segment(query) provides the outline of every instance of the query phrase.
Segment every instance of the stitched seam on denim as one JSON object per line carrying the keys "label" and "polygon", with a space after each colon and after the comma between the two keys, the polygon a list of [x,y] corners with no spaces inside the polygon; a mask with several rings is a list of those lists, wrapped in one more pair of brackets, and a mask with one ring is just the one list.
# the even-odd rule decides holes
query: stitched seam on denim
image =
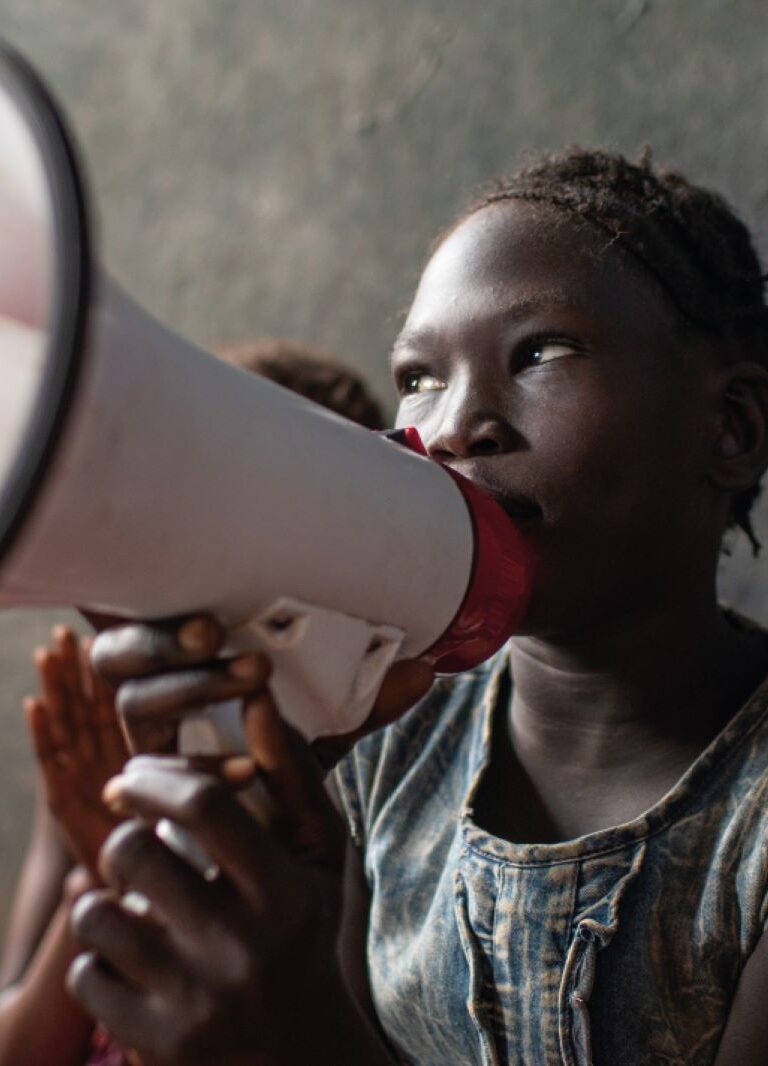
{"label": "stitched seam on denim", "polygon": [[[576,915],[576,908],[579,892],[583,879],[583,875],[584,861],[579,859],[573,880],[573,884],[569,912],[568,927],[569,931],[574,932],[574,922]],[[563,967],[567,956],[567,947],[566,954],[563,959]]]}
{"label": "stitched seam on denim", "polygon": [[505,886],[505,870],[502,868],[499,875],[499,882],[493,906],[493,919],[491,925],[491,939],[490,962],[495,967],[496,955],[497,929],[499,910],[499,901],[503,894]]}
{"label": "stitched seam on denim", "polygon": [[[466,847],[475,854],[495,863],[520,868],[542,867],[568,864],[608,855],[645,842],[659,835],[681,820],[685,815],[690,813],[687,808],[689,804],[700,800],[700,796],[694,787],[689,787],[687,792],[680,797],[670,815],[653,828],[643,833],[602,849],[560,859],[530,860],[520,862],[494,855],[470,841],[466,841]],[[731,760],[752,735],[768,718],[768,701],[762,712],[738,740],[707,767],[707,778],[713,776],[716,769],[720,769]],[[683,777],[687,777],[696,764],[695,762]],[[695,784],[695,780],[688,785]]]}
{"label": "stitched seam on denim", "polygon": [[[452,897],[452,908],[456,919],[460,942],[465,956],[470,976],[470,990],[476,993],[475,997],[466,1001],[465,1005],[471,1021],[475,1029],[483,1058],[498,1066],[498,1055],[493,1020],[488,1018],[488,1004],[483,995],[486,985],[486,978],[484,972],[477,972],[482,969],[482,960],[477,956],[482,954],[482,949],[477,945],[477,951],[473,950],[472,937],[476,932],[469,922],[467,889],[463,874],[458,868],[454,873]],[[476,987],[478,976],[480,987]]]}
{"label": "stitched seam on denim", "polygon": [[471,843],[466,843],[465,846],[467,851],[496,865],[509,867],[517,869],[543,868],[552,866],[582,864],[586,861],[627,850],[633,849],[670,827],[665,825],[654,832],[600,851],[576,855],[561,859],[551,860],[534,860],[519,862],[497,856],[484,851]]}
{"label": "stitched seam on denim", "polygon": [[[576,935],[574,924],[579,889],[582,882],[584,861],[578,861],[573,881],[566,934],[559,968],[560,982],[557,1006],[558,1043],[566,1055],[565,1066],[574,1066],[576,1060],[573,1047],[572,1019],[573,1007],[570,1002],[570,989],[572,975],[568,974],[570,982],[566,983],[566,972],[569,958]],[[568,1045],[563,1048],[564,1040]]]}
{"label": "stitched seam on denim", "polygon": [[[462,845],[458,853],[456,860],[455,872],[460,872],[465,897],[468,901],[467,880],[467,868],[469,864],[466,860],[469,858],[469,852],[466,846]],[[493,918],[490,924],[491,929],[490,933],[483,933],[472,925],[472,930],[474,935],[478,941],[482,941],[484,945],[489,946],[493,949],[493,939],[495,935],[495,927],[497,911],[497,907],[499,895],[497,894],[494,900],[493,911]],[[468,916],[468,906],[467,908],[467,918]]]}
{"label": "stitched seam on denim", "polygon": [[[558,1028],[558,1041],[562,1051],[563,1037],[567,1041],[565,1066],[576,1066],[576,1056],[574,1050],[573,1027],[573,1008],[570,995],[571,988],[567,985],[563,986],[565,979],[565,973],[576,934],[574,926],[574,920],[576,916],[576,903],[582,879],[583,862],[579,860],[574,878],[565,937],[560,965],[560,990],[558,994],[557,1016]],[[566,997],[563,1003],[563,993]]]}
{"label": "stitched seam on denim", "polygon": [[[674,792],[688,778],[684,791],[679,797],[668,800],[672,809],[665,819],[640,834],[599,850],[561,859],[529,860],[518,862],[508,858],[493,855],[472,842],[467,842],[467,846],[476,854],[495,862],[514,866],[518,868],[561,865],[584,859],[610,854],[654,837],[690,813],[690,805],[701,799],[698,777],[703,775],[705,784],[711,782],[715,775],[736,755],[759,728],[765,724],[768,717],[768,677],[758,687],[735,717],[745,713],[750,704],[762,698],[766,702],[757,717],[736,740],[716,756],[705,769],[698,765],[709,750],[722,739],[722,734],[730,728],[733,718],[697,758],[670,791]],[[461,813],[463,818],[467,818],[472,810],[471,801],[475,798],[482,776],[490,762],[491,756],[487,717],[484,723],[484,752],[483,759],[473,778]],[[498,671],[490,676],[495,700],[501,678],[505,668],[509,668],[508,656],[500,665]],[[663,804],[670,793],[666,793],[655,806]],[[488,704],[484,700],[484,709],[488,713]],[[654,821],[652,807],[649,820]],[[611,827],[620,830],[621,826]],[[514,678],[510,679],[514,687]]]}
{"label": "stitched seam on denim", "polygon": [[574,984],[574,979],[576,940],[575,932],[570,932],[568,937],[560,971],[560,984],[558,992],[558,1006],[557,1010],[558,1032],[558,1039],[564,1066],[577,1066],[573,1032],[573,1008],[570,999]]}
{"label": "stitched seam on denim", "polygon": [[[747,707],[752,701],[758,699],[757,691],[766,699],[761,713],[731,745],[716,755],[707,770],[708,775],[716,768],[720,768],[731,760],[735,755],[760,727],[768,723],[768,688],[765,681],[744,707],[738,712],[736,716],[745,711]],[[683,777],[683,780],[690,773],[694,778],[698,762],[712,746],[717,744],[721,739],[722,735],[730,726],[733,720],[731,720],[705,750],[697,758]]]}
{"label": "stitched seam on denim", "polygon": [[465,794],[461,809],[462,814],[472,810],[483,778],[490,764],[491,755],[494,712],[496,708],[502,678],[510,666],[506,657],[489,676],[489,683],[483,695],[481,703],[481,716],[480,757]]}

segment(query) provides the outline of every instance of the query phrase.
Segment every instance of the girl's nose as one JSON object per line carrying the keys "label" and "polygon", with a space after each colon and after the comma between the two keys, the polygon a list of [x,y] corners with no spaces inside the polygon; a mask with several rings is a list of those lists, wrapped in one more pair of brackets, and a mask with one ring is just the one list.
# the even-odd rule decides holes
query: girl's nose
{"label": "girl's nose", "polygon": [[430,456],[440,462],[505,453],[519,448],[521,443],[520,436],[507,420],[501,417],[488,415],[468,416],[454,418],[440,426],[436,432],[425,441]]}

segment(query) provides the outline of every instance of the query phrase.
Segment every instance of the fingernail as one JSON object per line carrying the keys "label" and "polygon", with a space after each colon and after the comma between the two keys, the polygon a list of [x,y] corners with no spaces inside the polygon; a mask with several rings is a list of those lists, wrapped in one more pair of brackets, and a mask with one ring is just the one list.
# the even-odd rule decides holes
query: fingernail
{"label": "fingernail", "polygon": [[121,790],[125,782],[125,775],[119,774],[110,779],[103,788],[102,793],[102,798],[106,806],[115,813],[121,813],[123,809],[122,801]]}
{"label": "fingernail", "polygon": [[185,623],[179,630],[177,634],[177,641],[183,649],[191,653],[204,653],[210,649],[211,641],[211,628],[208,620],[204,618],[196,618]]}
{"label": "fingernail", "polygon": [[252,655],[245,655],[230,661],[228,667],[228,671],[231,676],[237,679],[247,681],[254,681],[261,675],[262,669],[261,659]]}
{"label": "fingernail", "polygon": [[142,893],[132,890],[125,893],[120,899],[120,904],[123,909],[139,917],[144,917],[149,914],[151,907],[150,901]]}
{"label": "fingernail", "polygon": [[256,766],[255,762],[251,757],[243,755],[236,755],[225,759],[222,765],[222,774],[231,784],[246,784],[256,772]]}

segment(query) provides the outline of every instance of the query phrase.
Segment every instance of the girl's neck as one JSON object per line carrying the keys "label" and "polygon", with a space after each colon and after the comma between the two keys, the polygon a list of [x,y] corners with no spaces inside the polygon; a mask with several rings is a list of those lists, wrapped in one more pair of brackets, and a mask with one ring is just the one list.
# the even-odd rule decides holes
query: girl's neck
{"label": "girl's neck", "polygon": [[705,603],[688,601],[613,618],[599,630],[583,631],[571,638],[520,637],[513,642],[511,656],[514,692],[510,713],[511,739],[520,759],[542,757],[598,766],[624,763],[644,748],[671,744],[700,751],[751,693],[768,670],[768,655],[764,642],[728,623],[712,594]]}

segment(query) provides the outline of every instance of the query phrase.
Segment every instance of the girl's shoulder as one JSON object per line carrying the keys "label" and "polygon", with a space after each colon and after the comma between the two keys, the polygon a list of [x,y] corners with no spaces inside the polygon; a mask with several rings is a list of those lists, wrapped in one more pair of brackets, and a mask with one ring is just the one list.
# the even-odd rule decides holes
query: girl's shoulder
{"label": "girl's shoulder", "polygon": [[508,659],[507,648],[474,670],[457,675],[439,677],[427,695],[396,722],[364,738],[335,768],[335,782],[347,816],[353,840],[361,846],[369,834],[369,829],[395,792],[417,777],[419,788],[425,795],[445,781],[449,769],[463,783],[473,761],[473,755],[481,745],[490,716],[486,712],[493,702]]}

